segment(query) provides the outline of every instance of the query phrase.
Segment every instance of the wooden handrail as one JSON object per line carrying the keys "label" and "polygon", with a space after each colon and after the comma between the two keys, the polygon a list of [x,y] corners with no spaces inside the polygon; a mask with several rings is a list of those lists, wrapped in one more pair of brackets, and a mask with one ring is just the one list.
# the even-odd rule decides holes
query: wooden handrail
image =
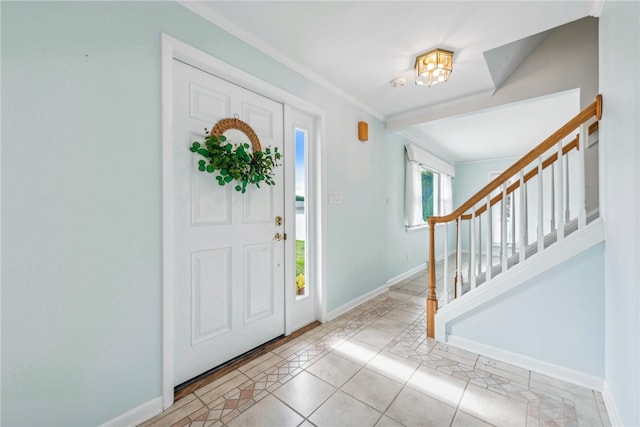
{"label": "wooden handrail", "polygon": [[[563,147],[563,155],[566,155],[570,151],[579,147],[578,138],[577,136],[575,139]],[[554,163],[558,159],[558,154],[556,152],[542,162],[542,167],[543,170]],[[525,174],[523,179],[525,183],[538,175],[538,168],[536,167]],[[520,187],[520,181],[516,181],[507,187],[507,196]],[[492,198],[489,205],[493,206],[502,200],[503,196],[502,192]],[[482,205],[475,213],[476,217],[485,212],[487,208],[486,205]],[[473,216],[470,214],[461,215],[462,220],[470,220]]]}
{"label": "wooden handrail", "polygon": [[601,108],[602,102],[599,94],[595,101],[537,146],[501,174],[495,179],[480,190],[454,211],[447,215],[437,217],[433,216],[429,217],[428,222],[432,228],[435,224],[449,222],[461,216],[518,172],[547,151],[553,146],[590,118],[597,115]]}
{"label": "wooden handrail", "polygon": [[[576,136],[573,140],[564,146],[562,150],[564,155],[574,149],[579,149],[579,136]],[[542,166],[543,170],[554,163],[558,157],[556,152],[543,161]],[[538,168],[535,167],[524,175],[524,181],[525,183],[538,175]],[[520,187],[520,181],[516,181],[507,187],[507,195],[510,194]],[[503,194],[500,193],[491,199],[490,205],[493,206],[502,200]],[[589,135],[593,134],[594,132],[598,130],[598,122],[594,122],[589,126],[588,131]],[[475,213],[476,217],[485,212],[487,208],[486,205],[482,205]],[[461,215],[461,219],[466,220],[470,220],[473,216],[470,214]]]}
{"label": "wooden handrail", "polygon": [[[588,131],[589,135],[597,130],[602,111],[602,95],[598,94],[595,101],[525,155],[491,182],[485,186],[450,214],[438,217],[432,216],[428,218],[429,230],[429,265],[428,280],[429,290],[426,305],[427,312],[426,321],[427,336],[433,338],[435,334],[435,314],[438,308],[438,304],[436,292],[435,261],[435,224],[440,223],[445,223],[461,219],[468,220],[472,218],[467,212],[510,179],[542,155],[577,128],[595,115],[597,121],[589,126]],[[561,149],[563,156],[574,149],[579,149],[579,135]],[[542,170],[559,160],[557,151],[542,162]],[[527,182],[539,173],[538,168],[534,168],[524,175],[523,180]],[[504,194],[500,193],[489,200],[491,207],[502,200]],[[520,179],[507,187],[507,194],[514,192],[520,185]],[[486,203],[475,212],[476,217],[487,211]]]}

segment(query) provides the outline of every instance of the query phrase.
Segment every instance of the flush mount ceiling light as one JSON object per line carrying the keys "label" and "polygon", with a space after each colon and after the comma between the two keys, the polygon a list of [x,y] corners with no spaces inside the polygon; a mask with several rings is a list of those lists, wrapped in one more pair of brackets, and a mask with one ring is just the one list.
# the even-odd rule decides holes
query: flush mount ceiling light
{"label": "flush mount ceiling light", "polygon": [[430,86],[447,81],[452,71],[453,52],[440,49],[434,49],[417,57],[415,62],[416,78],[416,84]]}

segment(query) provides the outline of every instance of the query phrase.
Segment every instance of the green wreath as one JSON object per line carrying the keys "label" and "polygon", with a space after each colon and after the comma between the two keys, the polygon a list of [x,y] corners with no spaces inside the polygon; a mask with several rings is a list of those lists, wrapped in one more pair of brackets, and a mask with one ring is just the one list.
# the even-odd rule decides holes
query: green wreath
{"label": "green wreath", "polygon": [[223,186],[236,180],[235,190],[244,194],[248,184],[255,184],[258,189],[263,181],[266,185],[276,185],[273,178],[274,168],[278,166],[278,160],[282,159],[277,147],[272,150],[269,146],[262,150],[255,150],[248,152],[250,145],[245,143],[235,145],[226,142],[227,138],[223,135],[210,134],[205,137],[203,146],[198,142],[193,142],[189,150],[202,156],[207,160],[201,159],[198,163],[198,170],[209,173],[218,173],[215,177],[219,185]]}

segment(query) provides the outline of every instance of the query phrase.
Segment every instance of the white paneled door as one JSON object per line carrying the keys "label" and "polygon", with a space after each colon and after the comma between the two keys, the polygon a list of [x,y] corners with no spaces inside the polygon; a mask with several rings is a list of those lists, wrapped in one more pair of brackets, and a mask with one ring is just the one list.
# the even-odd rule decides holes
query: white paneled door
{"label": "white paneled door", "polygon": [[[173,190],[174,334],[174,384],[178,385],[208,370],[284,333],[284,241],[273,240],[276,233],[284,234],[284,225],[276,225],[276,217],[283,216],[284,198],[283,167],[276,168],[275,186],[248,187],[245,195],[235,191],[233,185],[219,186],[213,175],[197,171],[197,162],[202,158],[188,150],[193,141],[203,141],[206,127],[209,131],[220,119],[235,117],[249,124],[256,133],[263,148],[270,146],[283,150],[283,105],[174,59],[173,69],[174,105]],[[224,134],[232,142],[250,142],[241,131],[231,130]]]}

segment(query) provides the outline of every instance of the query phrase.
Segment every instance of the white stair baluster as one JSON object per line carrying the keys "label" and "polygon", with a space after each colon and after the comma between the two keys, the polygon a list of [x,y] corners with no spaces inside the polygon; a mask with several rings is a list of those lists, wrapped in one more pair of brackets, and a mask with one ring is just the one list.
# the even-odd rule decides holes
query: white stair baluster
{"label": "white stair baluster", "polygon": [[526,221],[527,214],[526,197],[526,190],[524,178],[524,170],[522,169],[519,174],[520,188],[519,194],[520,214],[520,219],[519,223],[520,227],[520,242],[519,261],[520,263],[524,262],[526,255],[526,248],[527,244],[526,229],[527,226]]}
{"label": "white stair baluster", "polygon": [[462,296],[462,280],[461,257],[461,232],[460,228],[462,219],[460,216],[457,220],[457,232],[456,255],[456,272],[457,276],[456,285],[456,294],[458,298]]}
{"label": "white stair baluster", "polygon": [[558,158],[554,167],[557,168],[558,181],[556,185],[557,187],[557,234],[557,241],[563,240],[564,236],[564,228],[563,207],[564,197],[563,193],[564,187],[563,176],[563,142],[559,140],[558,144],[557,153]]}
{"label": "white stair baluster", "polygon": [[448,255],[448,222],[444,222],[444,250],[443,273],[443,281],[444,305],[448,304],[449,300],[448,281],[448,260],[449,256]]}
{"label": "white stair baluster", "polygon": [[569,160],[571,152],[568,152],[566,156],[564,156],[565,166],[564,170],[565,172],[565,224],[571,220],[570,213],[570,184],[569,175],[570,177],[569,170]]}
{"label": "white stair baluster", "polygon": [[586,224],[586,209],[585,186],[585,155],[588,138],[587,123],[581,123],[579,130],[579,140],[577,168],[577,187],[576,191],[578,192],[578,228],[583,228]]}
{"label": "white stair baluster", "polygon": [[502,186],[501,216],[501,262],[502,272],[505,272],[507,269],[507,223],[506,219],[507,213],[507,185],[505,181]]}
{"label": "white stair baluster", "polygon": [[516,212],[515,193],[515,189],[510,195],[511,219],[511,238],[512,236],[511,243],[512,247],[511,256],[515,255],[516,251]]}
{"label": "white stair baluster", "polygon": [[476,251],[475,242],[475,221],[476,223],[475,207],[472,207],[471,211],[470,228],[470,241],[469,268],[469,274],[470,284],[471,290],[475,289],[476,285],[475,262]]}
{"label": "white stair baluster", "polygon": [[492,267],[493,263],[492,256],[493,252],[492,245],[493,238],[492,231],[492,216],[491,205],[490,201],[492,196],[488,195],[486,201],[487,235],[486,250],[487,254],[486,269],[486,281],[490,280],[492,276]]}
{"label": "white stair baluster", "polygon": [[477,273],[478,277],[482,272],[482,220],[479,216],[477,221],[478,227],[478,254]]}
{"label": "white stair baluster", "polygon": [[552,232],[556,229],[555,213],[556,209],[555,204],[555,167],[550,167],[551,179],[551,195],[550,199],[551,203],[550,216],[551,216],[550,223],[550,231]]}
{"label": "white stair baluster", "polygon": [[473,218],[471,218],[468,222],[469,226],[468,235],[469,239],[468,262],[468,266],[467,270],[468,274],[468,279],[471,280],[472,272],[472,268],[473,264],[470,262],[470,258],[472,250],[472,242],[471,238],[473,225]]}
{"label": "white stair baluster", "polygon": [[544,241],[543,218],[543,173],[542,156],[538,156],[538,189],[537,193],[538,197],[538,201],[537,238],[537,252],[540,253],[544,248]]}

